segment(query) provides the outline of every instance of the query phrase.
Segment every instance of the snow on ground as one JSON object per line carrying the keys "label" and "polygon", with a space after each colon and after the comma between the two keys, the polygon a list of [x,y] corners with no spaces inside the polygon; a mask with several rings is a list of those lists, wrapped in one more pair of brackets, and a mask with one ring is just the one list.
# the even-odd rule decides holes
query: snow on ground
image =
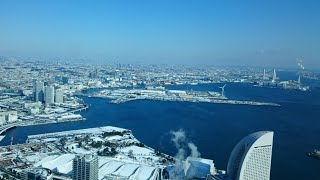
{"label": "snow on ground", "polygon": [[127,147],[121,148],[121,152],[129,153],[129,151],[132,151],[132,154],[135,155],[150,155],[154,152],[153,151],[144,147],[134,146],[129,146]]}
{"label": "snow on ground", "polygon": [[78,147],[78,143],[71,143],[73,144],[68,144],[63,147],[70,150],[77,148]]}
{"label": "snow on ground", "polygon": [[98,141],[102,142],[106,141],[105,140],[99,137],[95,136],[91,137],[91,138],[94,142],[98,142]]}
{"label": "snow on ground", "polygon": [[106,140],[112,141],[116,140],[120,140],[124,139],[123,136],[118,135],[114,135],[116,136],[106,137]]}
{"label": "snow on ground", "polygon": [[124,138],[120,141],[125,144],[129,144],[137,142],[140,142],[138,140],[134,138],[130,139],[126,138],[125,140]]}
{"label": "snow on ground", "polygon": [[121,128],[110,126],[106,126],[98,128],[105,132],[106,132],[119,131],[117,132],[129,131],[127,129]]}
{"label": "snow on ground", "polygon": [[75,147],[75,148],[71,150],[73,152],[77,154],[92,154],[96,153],[96,150],[94,149],[88,150],[81,148]]}
{"label": "snow on ground", "polygon": [[28,139],[37,139],[40,137],[51,137],[68,136],[72,135],[87,134],[101,134],[105,132],[111,132],[115,131],[118,132],[129,131],[126,129],[116,127],[108,126],[103,126],[105,127],[92,128],[76,130],[67,131],[51,133],[41,134],[36,135],[32,135],[28,136]]}

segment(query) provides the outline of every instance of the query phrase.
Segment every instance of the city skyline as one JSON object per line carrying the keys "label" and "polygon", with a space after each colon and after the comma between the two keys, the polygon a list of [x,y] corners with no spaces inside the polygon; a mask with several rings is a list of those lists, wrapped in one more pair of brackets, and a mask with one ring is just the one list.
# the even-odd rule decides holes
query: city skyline
{"label": "city skyline", "polygon": [[[317,179],[319,175],[316,170],[315,160],[319,158],[318,141],[314,133],[319,131],[318,125],[320,73],[308,70],[300,71],[290,71],[265,68],[235,67],[215,67],[209,66],[200,68],[184,66],[120,64],[98,65],[79,63],[49,63],[41,61],[18,61],[3,58],[0,64],[1,73],[0,96],[0,152],[4,155],[0,160],[0,169],[4,169],[0,179],[12,176],[20,179],[27,174],[33,176],[45,171],[49,178],[57,175],[72,178],[72,162],[76,155],[84,153],[98,155],[102,165],[99,171],[99,178],[126,177],[138,177],[153,177],[151,179],[178,177],[234,180],[249,179],[253,176],[257,179],[302,179],[307,175],[312,179]],[[291,163],[282,159],[296,159],[297,163]],[[301,170],[292,174],[292,170],[297,168]],[[275,143],[273,147],[273,131],[275,136]],[[305,164],[305,168],[300,168],[299,164]],[[292,141],[297,134],[301,137]],[[130,133],[134,132],[139,140]]]}
{"label": "city skyline", "polygon": [[159,1],[137,0],[102,1],[68,0],[42,1],[38,0],[20,1],[11,0],[0,2],[0,180],[56,179],[73,180],[106,180],[110,179],[161,180],[199,179],[204,180],[247,180],[320,179],[318,171],[320,156],[319,136],[320,128],[319,114],[320,110],[320,35],[320,1],[284,0],[255,1],[181,0],[163,0]]}

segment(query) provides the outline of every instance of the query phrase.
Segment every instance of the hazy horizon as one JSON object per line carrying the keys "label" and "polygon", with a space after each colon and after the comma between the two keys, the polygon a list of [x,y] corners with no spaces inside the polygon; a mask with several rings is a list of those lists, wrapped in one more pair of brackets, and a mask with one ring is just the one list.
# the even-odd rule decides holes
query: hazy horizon
{"label": "hazy horizon", "polygon": [[128,63],[136,62],[140,63],[189,64],[240,65],[283,67],[297,68],[298,57],[303,59],[303,64],[309,69],[319,69],[320,63],[320,54],[318,50],[320,46],[320,25],[318,8],[320,3],[316,1],[242,1],[168,1],[144,1],[139,1],[49,1],[12,1],[2,2],[0,6],[0,56],[45,57],[89,57],[98,61],[110,60],[111,62]]}

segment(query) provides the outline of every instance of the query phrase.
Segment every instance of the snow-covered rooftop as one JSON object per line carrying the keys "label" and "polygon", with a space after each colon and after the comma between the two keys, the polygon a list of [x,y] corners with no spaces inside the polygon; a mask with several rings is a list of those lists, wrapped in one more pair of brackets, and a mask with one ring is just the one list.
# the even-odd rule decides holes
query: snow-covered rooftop
{"label": "snow-covered rooftop", "polygon": [[103,179],[105,175],[108,175],[116,171],[122,166],[124,165],[124,163],[116,161],[112,161],[110,162],[105,164],[101,167],[99,169],[99,179]]}
{"label": "snow-covered rooftop", "polygon": [[115,172],[111,174],[122,177],[127,177],[127,178],[131,176],[131,175],[135,173],[135,172],[139,167],[139,165],[133,164],[126,164],[124,165]]}
{"label": "snow-covered rooftop", "polygon": [[139,168],[131,177],[134,179],[142,180],[143,179],[152,179],[154,178],[150,178],[153,177],[155,173],[154,173],[156,169],[154,167],[144,166],[140,166]]}

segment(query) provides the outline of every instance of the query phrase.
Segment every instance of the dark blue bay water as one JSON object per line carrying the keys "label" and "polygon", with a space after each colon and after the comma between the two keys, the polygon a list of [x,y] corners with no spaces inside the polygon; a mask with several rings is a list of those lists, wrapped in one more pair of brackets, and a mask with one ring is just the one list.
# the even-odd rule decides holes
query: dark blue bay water
{"label": "dark blue bay water", "polygon": [[[213,159],[217,168],[226,169],[227,162],[232,149],[241,138],[253,132],[263,130],[271,130],[275,132],[272,165],[272,180],[299,180],[303,179],[320,180],[320,161],[307,157],[305,153],[314,149],[320,149],[320,90],[316,88],[309,92],[304,92],[292,90],[271,89],[258,87],[254,87],[249,84],[241,84],[229,83],[226,88],[226,95],[230,98],[245,100],[252,100],[274,102],[280,103],[282,107],[256,106],[200,103],[172,102],[150,101],[143,100],[130,102],[122,104],[109,104],[108,100],[99,98],[84,98],[85,102],[92,105],[90,109],[81,113],[88,121],[15,128],[8,131],[6,139],[0,145],[8,144],[11,136],[14,136],[14,143],[24,143],[27,135],[68,130],[111,125],[131,129],[136,137],[146,144],[167,154],[173,155],[177,152],[170,140],[170,130],[185,129],[188,139],[196,144],[203,157]],[[219,91],[218,84],[208,84],[195,86],[171,86],[167,88],[174,89],[213,90]]]}

